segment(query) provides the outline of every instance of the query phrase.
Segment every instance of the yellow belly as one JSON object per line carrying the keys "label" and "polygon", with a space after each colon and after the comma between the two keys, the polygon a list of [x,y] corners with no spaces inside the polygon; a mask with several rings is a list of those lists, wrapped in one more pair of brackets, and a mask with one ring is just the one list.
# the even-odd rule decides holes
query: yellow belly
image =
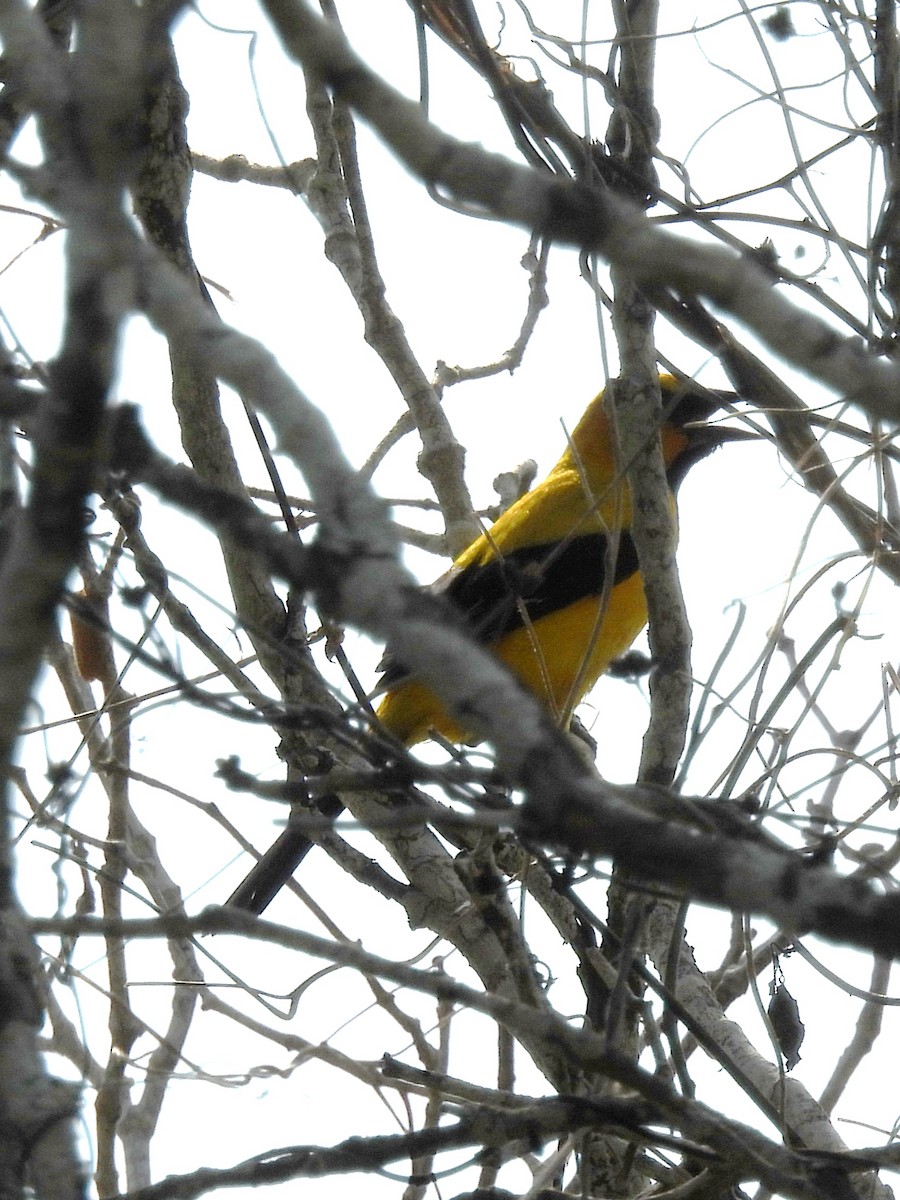
{"label": "yellow belly", "polygon": [[[540,698],[555,719],[566,718],[612,661],[623,654],[646,624],[647,616],[642,582],[638,573],[614,587],[606,602],[601,622],[597,620],[603,598],[588,597],[506,635],[489,649],[513,671],[527,689]],[[409,745],[423,741],[432,729],[458,744],[471,741],[472,735],[450,719],[431,690],[414,681],[386,694],[378,710],[379,719],[394,735]]]}

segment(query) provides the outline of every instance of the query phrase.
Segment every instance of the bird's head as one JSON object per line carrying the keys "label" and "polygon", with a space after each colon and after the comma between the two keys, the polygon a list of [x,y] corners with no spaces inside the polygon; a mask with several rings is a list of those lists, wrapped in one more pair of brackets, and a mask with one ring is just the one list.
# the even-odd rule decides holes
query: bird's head
{"label": "bird's head", "polygon": [[758,440],[759,435],[750,430],[717,424],[709,424],[710,418],[721,409],[739,398],[734,392],[701,388],[693,381],[666,374],[660,376],[663,412],[661,438],[668,482],[674,492],[691,467],[726,442]]}

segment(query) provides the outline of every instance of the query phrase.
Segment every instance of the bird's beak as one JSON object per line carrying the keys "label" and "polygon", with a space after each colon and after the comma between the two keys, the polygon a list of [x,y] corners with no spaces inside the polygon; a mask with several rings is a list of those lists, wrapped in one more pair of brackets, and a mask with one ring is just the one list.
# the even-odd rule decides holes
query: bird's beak
{"label": "bird's beak", "polygon": [[766,440],[764,435],[753,430],[743,428],[720,425],[706,426],[714,436],[717,442],[757,441]]}
{"label": "bird's beak", "polygon": [[[752,441],[765,440],[764,435],[749,429],[716,424],[706,426],[714,436],[717,443],[722,442]],[[709,389],[710,398],[715,397],[717,407],[724,408],[735,405],[740,402],[742,398],[738,393],[728,390]]]}
{"label": "bird's beak", "polygon": [[711,396],[715,397],[721,407],[738,403],[742,399],[738,393],[728,390],[708,389]]}

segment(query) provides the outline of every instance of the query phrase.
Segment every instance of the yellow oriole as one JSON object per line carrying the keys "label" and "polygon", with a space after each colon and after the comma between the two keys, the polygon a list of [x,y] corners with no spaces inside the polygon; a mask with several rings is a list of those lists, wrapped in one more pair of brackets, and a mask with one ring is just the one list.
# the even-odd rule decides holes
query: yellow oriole
{"label": "yellow oriole", "polygon": [[[636,551],[630,533],[630,494],[614,455],[612,425],[601,394],[592,401],[571,435],[568,447],[544,481],[520,499],[458,557],[449,573],[435,586],[465,613],[474,636],[489,648],[558,716],[567,716],[612,661],[624,653],[648,620]],[[669,374],[659,377],[665,411],[660,436],[673,507],[675,491],[690,467],[726,441],[755,436],[744,431],[706,425],[707,419],[732,393],[699,392]],[[399,664],[390,664],[382,681],[389,688],[377,712],[384,726],[407,745],[423,740],[433,728],[456,742],[468,737],[448,716],[438,700],[424,685],[404,679]],[[313,845],[301,830],[288,826],[230,898],[228,905],[261,914]],[[333,796],[329,816],[340,810],[340,802]]]}
{"label": "yellow oriole", "polygon": [[[434,586],[462,610],[475,637],[501,659],[557,718],[566,718],[611,663],[626,651],[647,621],[647,610],[635,547],[630,534],[631,497],[614,452],[611,420],[601,393],[590,404],[571,435],[565,452],[542,483],[518,500],[456,559],[449,573]],[[665,415],[659,434],[674,511],[674,493],[690,467],[725,442],[753,436],[744,431],[706,425],[706,420],[731,394],[698,392],[670,374],[659,377]],[[376,713],[384,726],[408,746],[423,740],[433,729],[455,743],[469,736],[448,716],[435,696],[422,684],[404,679],[402,670],[388,660],[382,683],[389,689]]]}

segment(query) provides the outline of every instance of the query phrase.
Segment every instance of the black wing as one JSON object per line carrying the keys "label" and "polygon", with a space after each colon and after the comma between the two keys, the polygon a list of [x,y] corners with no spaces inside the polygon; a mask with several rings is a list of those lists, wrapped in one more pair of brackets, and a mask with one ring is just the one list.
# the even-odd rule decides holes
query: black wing
{"label": "black wing", "polygon": [[[534,622],[589,596],[600,596],[605,588],[608,547],[608,538],[601,532],[593,532],[557,542],[519,547],[502,557],[496,557],[484,564],[473,564],[448,576],[438,588],[465,616],[470,629],[480,643],[489,644],[523,626],[526,620]],[[630,534],[624,530],[619,536],[613,584],[621,583],[639,570],[636,551]],[[383,663],[384,673],[378,690],[397,685],[406,676],[402,666],[388,657]]]}

